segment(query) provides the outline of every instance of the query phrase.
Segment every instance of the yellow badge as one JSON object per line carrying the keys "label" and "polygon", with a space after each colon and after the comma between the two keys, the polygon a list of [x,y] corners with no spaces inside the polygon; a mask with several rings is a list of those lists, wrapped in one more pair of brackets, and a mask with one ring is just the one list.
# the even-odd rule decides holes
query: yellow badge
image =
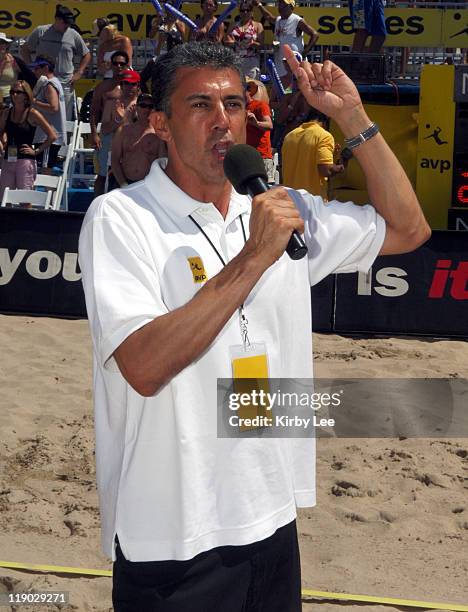
{"label": "yellow badge", "polygon": [[200,257],[188,257],[188,260],[193,277],[195,283],[201,283],[205,282],[208,278],[204,268],[204,265]]}
{"label": "yellow badge", "polygon": [[[266,393],[270,392],[268,374],[268,364],[266,352],[262,343],[263,352],[257,351],[253,352],[254,354],[232,359],[233,383],[234,391],[241,396],[250,396],[254,399],[254,391],[257,398],[260,391]],[[272,425],[271,414],[264,405],[260,404],[252,399],[252,402],[244,401],[242,405],[238,410],[239,422],[240,431],[244,431]]]}

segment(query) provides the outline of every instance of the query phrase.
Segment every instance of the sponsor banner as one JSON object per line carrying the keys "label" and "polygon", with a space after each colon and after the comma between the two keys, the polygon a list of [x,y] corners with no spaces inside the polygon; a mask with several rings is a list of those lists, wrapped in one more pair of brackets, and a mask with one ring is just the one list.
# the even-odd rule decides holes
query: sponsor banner
{"label": "sponsor banner", "polygon": [[[454,101],[457,103],[468,103],[468,65],[460,65],[455,67],[455,84]],[[468,31],[468,25],[467,28]]]}
{"label": "sponsor banner", "polygon": [[[468,208],[454,207],[448,210],[448,230],[463,231],[468,232]],[[468,184],[466,187],[467,197],[468,202]]]}
{"label": "sponsor banner", "polygon": [[[430,241],[414,253],[398,256],[379,257],[369,274],[345,274],[329,276],[312,289],[314,331],[346,333],[365,332],[387,334],[408,334],[468,337],[468,319],[465,314],[468,303],[468,234],[464,232],[435,231]],[[85,318],[86,310],[77,253],[79,233],[84,214],[80,213],[53,211],[37,211],[2,208],[0,212],[0,313]]]}
{"label": "sponsor banner", "polygon": [[83,217],[83,213],[68,213],[56,211],[41,211],[1,208],[0,213],[0,312],[8,313],[86,318],[86,311],[78,260],[78,238]]}
{"label": "sponsor banner", "polygon": [[[443,46],[442,37],[442,24],[445,12],[439,10],[427,9],[418,10],[414,9],[400,9],[390,8],[385,10],[385,19],[387,31],[387,38],[384,46],[433,47]],[[304,17],[308,23],[318,30],[320,37],[319,44],[344,45],[351,45],[354,33],[352,22],[348,9],[344,8],[339,9],[326,7],[318,8],[311,8],[299,7],[295,11]]]}
{"label": "sponsor banner", "polygon": [[454,84],[455,66],[441,65],[425,65],[421,74],[417,160],[416,192],[427,219],[432,228],[446,228],[448,207],[451,207],[455,121]]}
{"label": "sponsor banner", "polygon": [[336,275],[330,275],[324,279],[318,284],[311,288],[312,312],[312,326],[314,331],[326,333],[333,331],[333,306]]}
{"label": "sponsor banner", "polygon": [[444,45],[453,48],[466,48],[468,44],[468,17],[465,3],[465,10],[451,9],[447,9],[443,11],[442,28],[442,40],[444,40]]}
{"label": "sponsor banner", "polygon": [[[402,8],[387,8],[385,12],[387,31],[386,46],[433,47],[462,47],[468,44],[468,10],[454,10]],[[151,2],[131,3],[92,2],[66,2],[76,15],[76,23],[84,38],[91,37],[93,19],[100,17],[107,17],[125,34],[135,40],[147,38],[151,27],[151,19],[156,13]],[[0,0],[0,31],[6,32],[7,36],[26,37],[36,26],[46,23],[52,23],[56,2],[44,2],[36,0],[26,0],[16,5],[10,0]],[[310,7],[297,7],[296,11],[319,32],[321,45],[350,45],[354,33],[348,8]],[[199,3],[183,4],[183,11],[193,20],[200,14]],[[271,28],[267,28],[266,43],[271,42],[272,35]],[[224,6],[220,4],[218,14],[222,13]],[[236,13],[225,21],[226,23],[235,17]],[[276,14],[276,9],[271,7],[272,13]]]}
{"label": "sponsor banner", "polygon": [[[383,136],[404,169],[412,184],[416,185],[416,170],[418,131],[417,115],[419,110],[417,105],[388,105],[376,103],[364,104],[366,112],[371,120],[377,123]],[[350,159],[345,173],[333,176],[330,180],[332,191],[330,196],[344,202],[348,199],[357,203],[369,203],[364,173],[355,158]],[[336,142],[342,143],[345,137],[336,123],[332,120],[330,128]],[[358,190],[358,194],[354,191],[344,194],[342,189]],[[440,228],[446,228],[446,219]],[[372,86],[371,91],[377,88]]]}
{"label": "sponsor banner", "polygon": [[368,274],[343,274],[336,277],[334,332],[368,332],[384,334],[413,334],[438,336],[468,337],[468,318],[466,314],[468,303],[468,234],[464,232],[435,231],[429,242],[415,252],[404,255],[379,257]]}

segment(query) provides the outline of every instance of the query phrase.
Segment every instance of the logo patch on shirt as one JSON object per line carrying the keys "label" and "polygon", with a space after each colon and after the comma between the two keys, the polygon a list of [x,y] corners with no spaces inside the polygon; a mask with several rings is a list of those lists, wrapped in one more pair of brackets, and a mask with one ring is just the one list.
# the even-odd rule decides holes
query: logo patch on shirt
{"label": "logo patch on shirt", "polygon": [[187,257],[193,277],[195,283],[202,283],[206,281],[207,277],[201,257]]}

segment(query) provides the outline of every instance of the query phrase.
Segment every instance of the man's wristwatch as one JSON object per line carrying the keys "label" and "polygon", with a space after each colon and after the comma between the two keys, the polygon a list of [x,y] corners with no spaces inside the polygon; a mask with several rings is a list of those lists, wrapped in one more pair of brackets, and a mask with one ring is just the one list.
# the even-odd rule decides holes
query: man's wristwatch
{"label": "man's wristwatch", "polygon": [[376,135],[379,131],[379,127],[374,121],[367,129],[360,133],[356,136],[345,140],[345,144],[348,149],[352,150],[370,139]]}

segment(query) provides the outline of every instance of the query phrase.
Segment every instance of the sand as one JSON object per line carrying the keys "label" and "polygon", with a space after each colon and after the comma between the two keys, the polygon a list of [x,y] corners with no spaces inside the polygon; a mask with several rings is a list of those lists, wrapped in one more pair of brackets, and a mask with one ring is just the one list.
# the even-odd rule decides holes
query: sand
{"label": "sand", "polygon": [[[468,604],[468,439],[337,439],[318,440],[318,503],[315,509],[300,510],[298,522],[302,559],[304,589],[440,602]],[[99,514],[95,484],[91,352],[87,322],[0,316],[0,327],[2,390],[0,416],[0,561],[101,569],[110,569],[110,564],[100,551]],[[314,342],[316,376],[329,377],[468,377],[468,342],[402,338],[354,339],[316,334]],[[48,574],[0,568],[0,593],[30,589],[69,591],[71,610],[105,612],[111,610],[111,578],[76,576],[54,573]],[[304,611],[396,611],[402,607],[314,600],[303,604]],[[55,610],[60,608],[21,606],[16,610]]]}

